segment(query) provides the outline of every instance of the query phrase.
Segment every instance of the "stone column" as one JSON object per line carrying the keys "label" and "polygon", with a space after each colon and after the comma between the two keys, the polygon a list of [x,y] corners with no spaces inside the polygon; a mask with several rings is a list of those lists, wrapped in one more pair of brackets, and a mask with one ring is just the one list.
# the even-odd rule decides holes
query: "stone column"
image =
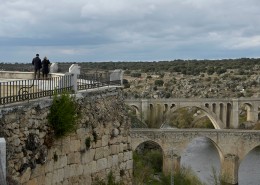
{"label": "stone column", "polygon": [[180,163],[181,157],[175,154],[171,154],[171,152],[168,152],[168,154],[164,156],[163,161],[163,173],[166,175],[168,175],[172,173],[170,172],[175,173],[180,171]]}
{"label": "stone column", "polygon": [[233,102],[232,107],[232,113],[230,119],[230,127],[233,128],[238,128],[239,126],[239,106],[238,99],[233,99],[232,102]]}
{"label": "stone column", "polygon": [[142,99],[141,102],[141,111],[140,109],[141,113],[141,121],[144,122],[148,121],[149,122],[148,118],[149,116],[148,112],[149,110],[149,103],[147,99]]}
{"label": "stone column", "polygon": [[0,184],[2,185],[6,185],[6,142],[4,138],[0,138]]}
{"label": "stone column", "polygon": [[223,118],[222,119],[224,120],[222,120],[226,129],[227,127],[227,104],[225,104],[227,103],[223,104],[223,116],[222,114]]}
{"label": "stone column", "polygon": [[234,154],[226,154],[222,162],[221,177],[222,184],[229,185],[237,185],[238,183],[238,156]]}
{"label": "stone column", "polygon": [[248,110],[247,111],[247,121],[257,122],[258,118],[258,106],[254,104],[248,108],[250,109]]}

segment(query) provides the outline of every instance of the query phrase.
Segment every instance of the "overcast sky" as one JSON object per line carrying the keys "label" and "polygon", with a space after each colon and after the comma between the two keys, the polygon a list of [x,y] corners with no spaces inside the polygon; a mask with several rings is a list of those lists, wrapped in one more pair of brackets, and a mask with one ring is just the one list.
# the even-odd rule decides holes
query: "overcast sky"
{"label": "overcast sky", "polygon": [[45,55],[53,62],[73,62],[124,61],[152,61],[182,59],[210,59],[239,58],[243,57],[260,58],[260,0],[0,0],[0,62],[30,62],[37,52],[42,59]]}

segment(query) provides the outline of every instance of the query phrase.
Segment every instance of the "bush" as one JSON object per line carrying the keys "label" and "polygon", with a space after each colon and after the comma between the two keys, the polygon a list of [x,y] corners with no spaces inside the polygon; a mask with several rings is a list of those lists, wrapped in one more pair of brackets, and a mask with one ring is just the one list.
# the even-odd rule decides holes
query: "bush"
{"label": "bush", "polygon": [[154,85],[161,86],[165,83],[164,82],[163,80],[155,80]]}
{"label": "bush", "polygon": [[53,127],[55,136],[59,138],[60,137],[64,136],[69,133],[75,130],[76,124],[76,122],[78,118],[77,109],[77,105],[74,99],[69,94],[65,92],[66,93],[62,93],[59,97],[56,93],[54,96],[53,102],[50,109],[50,113],[48,115],[48,120],[49,124]]}

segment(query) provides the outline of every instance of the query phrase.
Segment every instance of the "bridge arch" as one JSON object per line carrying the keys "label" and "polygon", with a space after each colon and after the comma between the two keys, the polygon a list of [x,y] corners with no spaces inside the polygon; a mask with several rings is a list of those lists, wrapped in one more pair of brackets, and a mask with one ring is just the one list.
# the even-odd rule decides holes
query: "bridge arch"
{"label": "bridge arch", "polygon": [[[259,156],[260,154],[260,145],[258,145],[247,153],[239,162],[238,169],[238,181],[239,185],[241,183],[245,184],[245,182],[249,184],[254,184],[257,179],[259,180],[259,175],[258,175],[260,160]],[[241,176],[243,177],[245,178],[241,178]]]}
{"label": "bridge arch", "polygon": [[220,147],[211,137],[205,136],[197,136],[191,139],[191,140],[184,145],[184,149],[182,153],[183,155],[185,150],[186,151],[191,143],[197,139],[204,138],[210,141],[210,142],[214,147],[216,150],[217,150],[220,161],[220,162],[222,161],[224,157],[223,158],[223,153]]}
{"label": "bridge arch", "polygon": [[172,112],[174,112],[182,108],[193,107],[195,107],[203,111],[210,120],[213,125],[215,129],[221,129],[225,128],[223,122],[222,122],[215,117],[214,115],[215,115],[210,109],[205,106],[200,106],[192,105],[190,106],[182,106],[174,107],[172,110]]}

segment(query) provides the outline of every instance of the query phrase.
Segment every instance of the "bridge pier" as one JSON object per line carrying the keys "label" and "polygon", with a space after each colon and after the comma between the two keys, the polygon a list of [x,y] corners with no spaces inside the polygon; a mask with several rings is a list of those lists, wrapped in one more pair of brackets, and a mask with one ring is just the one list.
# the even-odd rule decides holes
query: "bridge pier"
{"label": "bridge pier", "polygon": [[226,154],[222,162],[221,176],[221,180],[223,185],[237,185],[238,183],[238,166],[239,168],[238,160],[238,156],[233,154]]}
{"label": "bridge pier", "polygon": [[175,173],[180,171],[180,163],[181,157],[175,154],[171,155],[173,154],[167,154],[169,155],[165,155],[163,161],[163,172],[166,176],[167,175],[171,174],[171,172]]}

